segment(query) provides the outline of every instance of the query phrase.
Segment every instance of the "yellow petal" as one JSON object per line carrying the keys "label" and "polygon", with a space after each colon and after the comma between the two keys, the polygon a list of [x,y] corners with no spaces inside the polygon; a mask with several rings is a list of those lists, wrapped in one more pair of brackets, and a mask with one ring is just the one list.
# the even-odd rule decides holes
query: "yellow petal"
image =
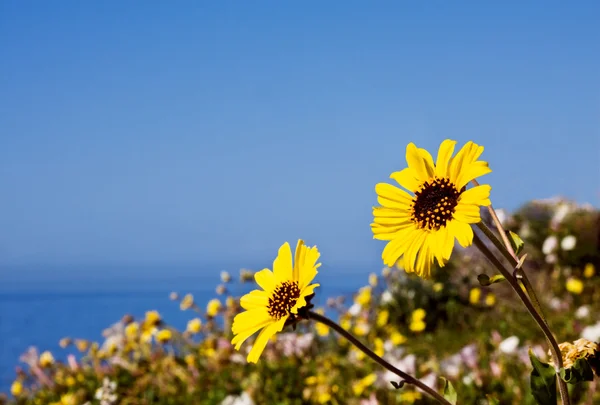
{"label": "yellow petal", "polygon": [[251,328],[245,330],[234,336],[231,342],[235,347],[236,350],[239,350],[242,344],[251,336],[259,330],[265,327],[270,324],[275,322],[275,319],[270,318],[262,323],[256,325]]}
{"label": "yellow petal", "polygon": [[256,364],[265,347],[270,338],[283,329],[284,324],[288,317],[287,316],[282,318],[278,321],[270,324],[263,329],[258,336],[255,341],[247,357],[247,361]]}
{"label": "yellow petal", "polygon": [[400,234],[400,232],[404,231],[408,228],[415,228],[415,224],[411,223],[407,225],[404,224],[395,226],[377,224],[372,222],[371,228],[374,235],[373,238],[380,240],[390,240],[398,238]]}
{"label": "yellow petal", "polygon": [[440,178],[446,178],[448,173],[448,169],[450,160],[455,148],[456,142],[448,139],[443,141],[439,148],[435,168],[436,172],[436,176]]}
{"label": "yellow petal", "polygon": [[416,271],[422,278],[427,279],[431,277],[431,264],[432,266],[434,256],[432,251],[434,247],[432,245],[433,240],[431,239],[432,235],[430,234],[424,241],[423,245],[418,253],[416,265]]}
{"label": "yellow petal", "polygon": [[299,255],[302,257],[301,267],[299,269],[299,276],[298,285],[301,290],[309,284],[315,278],[318,273],[317,268],[320,267],[320,263],[316,263],[320,256],[320,254],[316,246],[310,248],[303,245],[303,254]]}
{"label": "yellow petal", "polygon": [[458,221],[450,221],[448,224],[449,232],[458,240],[459,244],[463,247],[467,247],[472,244],[473,236],[473,230],[469,224]]}
{"label": "yellow petal", "polygon": [[410,168],[413,170],[417,178],[421,182],[423,182],[430,179],[427,168],[427,164],[425,160],[419,150],[414,143],[408,143],[406,151],[406,158],[409,169]]}
{"label": "yellow petal", "polygon": [[429,178],[430,178],[434,177],[435,173],[435,169],[432,156],[431,155],[427,150],[422,148],[418,148],[420,156],[424,159],[426,170]]}
{"label": "yellow petal", "polygon": [[258,308],[242,312],[235,316],[232,326],[232,333],[237,334],[246,331],[246,330],[254,328],[259,325],[263,325],[267,322],[272,320],[272,317],[268,313],[267,308]]}
{"label": "yellow petal", "polygon": [[459,199],[459,203],[470,204],[483,205],[482,203],[486,202],[489,198],[491,189],[491,185],[478,185],[480,186],[473,187],[465,191],[460,195]]}
{"label": "yellow petal", "polygon": [[411,211],[407,209],[406,210],[402,209],[391,208],[385,207],[373,207],[372,212],[374,217],[400,218],[411,218]]}
{"label": "yellow petal", "polygon": [[408,210],[412,202],[413,197],[406,192],[392,185],[385,183],[378,183],[375,188],[375,190],[378,196],[378,202],[382,205],[386,207],[392,208],[396,208]]}
{"label": "yellow petal", "polygon": [[303,240],[299,239],[295,250],[295,256],[293,266],[293,276],[292,280],[297,281],[299,281],[300,277],[299,278],[299,273],[302,262],[304,258],[304,254],[303,247],[305,246]]}
{"label": "yellow petal", "polygon": [[384,248],[382,254],[382,258],[385,264],[390,267],[395,265],[395,264],[402,255],[405,254],[406,249],[409,245],[418,232],[416,228],[412,227],[403,230],[399,232],[396,238],[391,240]]}
{"label": "yellow petal", "polygon": [[420,250],[424,245],[425,240],[429,233],[423,230],[419,230],[421,231],[416,232],[411,241],[410,244],[406,250],[404,257],[404,268],[411,272],[416,272],[420,274],[420,269],[415,268],[415,262],[418,254]]}
{"label": "yellow petal", "polygon": [[299,298],[297,299],[296,304],[292,307],[290,311],[294,314],[297,314],[298,309],[302,308],[307,305],[306,304],[306,297],[314,293],[314,289],[320,286],[320,284],[314,283],[316,284],[312,284],[308,285],[302,289]]}
{"label": "yellow petal", "polygon": [[470,205],[459,203],[455,209],[455,212],[453,213],[453,217],[455,220],[469,224],[479,223],[481,220],[480,211],[480,207],[476,205]]}
{"label": "yellow petal", "polygon": [[455,184],[459,190],[463,187],[467,185],[472,180],[492,172],[492,171],[488,166],[487,162],[480,161],[466,165],[463,165],[460,169]]}
{"label": "yellow petal", "polygon": [[415,192],[419,190],[422,182],[418,180],[414,171],[412,168],[409,167],[397,172],[393,172],[389,177],[396,181],[399,185],[412,192]]}
{"label": "yellow petal", "polygon": [[279,249],[278,254],[276,258],[273,263],[273,272],[278,283],[286,281],[292,280],[292,258],[290,245],[286,241]]}
{"label": "yellow petal", "polygon": [[277,284],[276,279],[273,273],[268,269],[263,269],[255,274],[255,280],[259,286],[265,290],[269,294],[274,290]]}
{"label": "yellow petal", "polygon": [[244,309],[249,310],[257,308],[262,307],[266,308],[268,304],[268,295],[265,291],[259,290],[254,290],[243,296],[240,300],[240,304]]}
{"label": "yellow petal", "polygon": [[460,173],[461,168],[462,168],[465,157],[469,152],[472,148],[473,142],[469,141],[461,148],[454,158],[451,158],[448,171],[447,176],[453,184],[457,184],[457,180]]}

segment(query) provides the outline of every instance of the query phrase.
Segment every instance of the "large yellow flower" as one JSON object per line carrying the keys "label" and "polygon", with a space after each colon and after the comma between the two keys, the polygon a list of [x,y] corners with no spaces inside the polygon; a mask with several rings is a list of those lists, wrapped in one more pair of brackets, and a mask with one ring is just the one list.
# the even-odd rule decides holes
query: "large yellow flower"
{"label": "large yellow flower", "polygon": [[242,297],[239,304],[247,311],[238,314],[234,319],[232,330],[235,336],[232,341],[237,351],[246,339],[262,328],[247,357],[248,362],[256,363],[270,338],[283,329],[287,322],[295,322],[298,318],[298,310],[307,306],[307,297],[311,295],[319,284],[311,284],[317,273],[317,269],[320,265],[317,261],[320,255],[316,247],[308,248],[303,241],[299,240],[296,249],[293,263],[290,246],[287,242],[280,247],[278,254],[273,263],[273,270],[263,269],[255,274],[255,280],[263,290],[254,290]]}
{"label": "large yellow flower", "polygon": [[491,187],[487,185],[480,185],[467,190],[466,185],[475,178],[491,172],[487,162],[477,160],[485,148],[470,141],[452,158],[456,141],[444,140],[440,146],[435,164],[429,152],[410,143],[405,151],[408,167],[389,176],[409,192],[388,184],[380,183],[375,186],[380,207],[373,207],[374,221],[371,226],[375,238],[389,241],[383,251],[382,256],[384,263],[388,266],[393,266],[398,262],[408,272],[415,272],[422,277],[429,278],[434,258],[442,268],[451,256],[455,237],[461,246],[466,247],[472,245],[473,231],[470,224],[480,223],[480,206],[488,206]]}

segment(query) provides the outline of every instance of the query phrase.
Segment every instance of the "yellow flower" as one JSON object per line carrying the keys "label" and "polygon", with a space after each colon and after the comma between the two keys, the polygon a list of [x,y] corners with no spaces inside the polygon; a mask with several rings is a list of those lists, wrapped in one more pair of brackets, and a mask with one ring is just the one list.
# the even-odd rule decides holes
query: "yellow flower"
{"label": "yellow flower", "polygon": [[433,291],[437,293],[443,290],[443,283],[439,282],[436,282],[433,286]]}
{"label": "yellow flower", "polygon": [[354,395],[359,396],[365,391],[365,389],[374,384],[376,380],[377,379],[376,374],[372,373],[365,377],[360,380],[357,381],[352,384],[352,388]]}
{"label": "yellow flower", "polygon": [[395,330],[390,334],[390,339],[394,345],[399,345],[407,341],[407,338],[399,332]]}
{"label": "yellow flower", "polygon": [[54,365],[54,358],[50,351],[45,351],[40,355],[39,362],[40,367],[50,367],[53,363]]}
{"label": "yellow flower", "polygon": [[496,297],[493,293],[489,293],[485,298],[485,304],[488,306],[493,306],[496,302]]}
{"label": "yellow flower", "polygon": [[584,284],[583,283],[580,279],[574,278],[569,278],[566,283],[566,289],[570,292],[578,295],[582,293],[584,288]]}
{"label": "yellow flower", "polygon": [[383,357],[383,356],[385,353],[384,345],[384,341],[380,338],[376,337],[374,342],[375,344],[374,353],[378,355],[379,357]]}
{"label": "yellow flower", "polygon": [[372,290],[370,286],[366,286],[361,288],[360,288],[358,293],[354,299],[355,303],[359,304],[362,306],[366,306],[370,303],[371,299],[371,290]]}
{"label": "yellow flower", "polygon": [[378,278],[376,274],[375,273],[371,273],[369,276],[369,285],[372,287],[376,287],[378,283]]}
{"label": "yellow flower", "polygon": [[352,320],[350,315],[349,314],[345,314],[340,317],[340,325],[343,329],[348,330],[350,330],[352,326]]}
{"label": "yellow flower", "polygon": [[166,329],[162,329],[156,333],[156,337],[155,337],[157,342],[163,344],[169,342],[172,338],[172,333],[170,330]]}
{"label": "yellow flower", "polygon": [[[568,369],[575,365],[576,361],[582,358],[587,359],[593,358],[595,359],[600,357],[600,346],[596,343],[583,338],[581,338],[572,343],[568,342],[559,343],[559,348],[561,352],[564,368]],[[553,366],[554,366],[552,359],[548,362]],[[549,350],[549,355],[552,355]]]}
{"label": "yellow flower", "polygon": [[145,329],[144,327],[140,336],[140,341],[143,343],[150,343],[152,339],[152,338],[157,332],[157,328],[155,327],[146,327]]}
{"label": "yellow flower", "polygon": [[401,266],[408,272],[415,272],[424,279],[430,277],[431,267],[435,259],[442,268],[450,258],[456,238],[461,246],[466,247],[472,245],[473,233],[471,224],[480,222],[480,206],[487,206],[491,204],[489,197],[491,189],[490,185],[479,185],[466,191],[466,186],[471,180],[491,172],[486,162],[477,160],[485,148],[470,141],[452,158],[456,142],[451,140],[444,140],[440,146],[435,164],[431,155],[424,149],[417,148],[412,142],[407,146],[406,155],[408,167],[398,172],[393,173],[389,176],[414,195],[389,184],[379,183],[375,188],[380,206],[373,208],[374,221],[371,226],[375,238],[389,241],[383,251],[382,258],[386,266],[394,266],[402,257]]}
{"label": "yellow flower", "polygon": [[469,301],[472,305],[476,305],[479,303],[481,295],[481,289],[476,287],[471,289],[469,295]]}
{"label": "yellow flower", "polygon": [[402,391],[400,395],[400,401],[403,403],[407,403],[411,404],[415,402],[417,400],[422,398],[422,394],[420,392],[416,391]]}
{"label": "yellow flower", "polygon": [[[329,327],[319,322],[315,322],[314,325],[316,331],[319,336],[323,337],[328,336],[330,331]],[[314,312],[324,315],[324,311],[321,307]]]}
{"label": "yellow flower", "polygon": [[369,332],[370,328],[369,324],[362,320],[361,320],[355,325],[353,330],[355,335],[362,336],[366,336]]}
{"label": "yellow flower", "polygon": [[187,322],[187,331],[193,334],[196,334],[200,332],[202,324],[202,322],[199,318],[195,318]]}
{"label": "yellow flower", "polygon": [[194,299],[192,294],[186,294],[180,303],[180,309],[183,310],[187,310],[193,307],[194,303]]}
{"label": "yellow flower", "polygon": [[186,354],[184,358],[185,363],[190,367],[195,365],[196,360],[196,356],[193,354]]}
{"label": "yellow flower", "polygon": [[65,348],[69,346],[72,342],[72,339],[68,337],[67,337],[60,339],[59,344],[59,345],[61,348]]}
{"label": "yellow flower", "polygon": [[137,338],[139,331],[139,324],[136,322],[132,322],[125,327],[125,335],[129,340],[133,340]]}
{"label": "yellow flower", "polygon": [[261,330],[252,347],[247,358],[248,362],[257,362],[269,339],[282,329],[288,321],[296,321],[298,317],[298,311],[307,305],[306,298],[311,295],[319,284],[310,284],[318,273],[317,269],[320,265],[317,261],[320,255],[316,247],[309,248],[299,239],[295,253],[295,260],[292,260],[290,245],[286,242],[280,248],[277,256],[273,263],[273,270],[263,269],[255,274],[255,280],[262,290],[254,290],[242,297],[239,303],[246,311],[236,315],[233,322],[232,329],[234,336],[232,343],[238,351],[244,341],[259,330]]}
{"label": "yellow flower", "polygon": [[158,311],[152,310],[154,311],[147,311],[145,317],[145,322],[147,325],[154,326],[158,325],[161,321],[162,319]]}
{"label": "yellow flower", "polygon": [[221,302],[217,299],[211,299],[207,305],[207,315],[210,317],[215,317],[219,312],[221,308]]}
{"label": "yellow flower", "polygon": [[89,341],[81,339],[76,339],[75,341],[75,345],[78,350],[83,353],[84,352],[88,350],[90,343]]}
{"label": "yellow flower", "polygon": [[231,309],[235,307],[236,305],[236,301],[233,297],[229,296],[228,296],[226,300],[226,307]]}
{"label": "yellow flower", "polygon": [[77,398],[74,394],[70,393],[69,393],[62,395],[60,400],[57,404],[64,405],[77,405],[78,403]]}
{"label": "yellow flower", "polygon": [[382,327],[386,325],[388,323],[389,317],[389,311],[387,310],[382,310],[382,311],[378,313],[376,323],[378,327]]}
{"label": "yellow flower", "polygon": [[15,380],[12,384],[10,390],[11,394],[15,397],[16,397],[20,396],[23,392],[23,386],[21,381],[19,380]]}
{"label": "yellow flower", "polygon": [[595,268],[594,264],[590,263],[587,263],[584,268],[584,270],[583,274],[585,278],[590,278],[594,276],[595,274]]}
{"label": "yellow flower", "polygon": [[67,386],[70,387],[74,386],[76,383],[76,379],[72,376],[68,375],[65,381]]}
{"label": "yellow flower", "polygon": [[409,329],[414,332],[419,332],[423,331],[426,327],[426,323],[424,321],[426,314],[425,310],[421,308],[414,310],[411,316],[411,322],[409,326]]}

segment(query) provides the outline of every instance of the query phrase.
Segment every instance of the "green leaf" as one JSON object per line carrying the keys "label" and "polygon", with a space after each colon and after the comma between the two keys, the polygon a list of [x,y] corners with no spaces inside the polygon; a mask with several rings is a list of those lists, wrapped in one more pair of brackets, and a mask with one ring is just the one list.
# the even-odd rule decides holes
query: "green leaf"
{"label": "green leaf", "polygon": [[529,351],[529,355],[533,368],[530,380],[532,394],[539,405],[557,405],[556,379],[556,372],[553,367],[546,363],[542,363],[530,349]]}
{"label": "green leaf", "polygon": [[501,275],[496,275],[490,278],[490,277],[485,274],[482,274],[478,275],[478,280],[481,286],[488,286],[495,283],[501,282],[505,280],[505,277]]}
{"label": "green leaf", "polygon": [[522,250],[524,246],[524,241],[515,233],[511,231],[507,231],[508,235],[513,249],[516,255],[520,255],[519,254]]}
{"label": "green leaf", "polygon": [[443,395],[445,399],[449,401],[452,405],[456,405],[457,401],[457,394],[451,382],[443,377],[440,377],[443,382],[444,380],[444,386]]}
{"label": "green leaf", "polygon": [[593,371],[589,363],[586,359],[582,358],[577,360],[573,366],[568,369],[561,368],[560,373],[560,377],[566,382],[570,384],[577,384],[584,381],[592,381],[594,377]]}

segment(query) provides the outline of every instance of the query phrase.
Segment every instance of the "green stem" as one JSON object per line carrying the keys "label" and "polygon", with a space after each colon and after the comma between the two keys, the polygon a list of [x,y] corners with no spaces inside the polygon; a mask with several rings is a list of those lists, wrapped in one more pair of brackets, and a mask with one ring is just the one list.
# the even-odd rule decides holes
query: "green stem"
{"label": "green stem", "polygon": [[[544,334],[550,344],[551,352],[554,364],[557,371],[563,367],[562,356],[558,345],[548,325],[543,318],[538,312],[532,303],[529,297],[521,288],[516,278],[504,266],[500,261],[488,248],[478,235],[474,233],[474,243],[477,247],[500,272],[510,284],[521,300]],[[559,389],[563,405],[570,405],[567,387],[565,382],[557,375]]]}
{"label": "green stem", "polygon": [[376,362],[388,370],[400,377],[406,383],[414,385],[434,398],[440,403],[448,405],[453,405],[436,391],[415,378],[395,367],[377,355],[362,343],[354,336],[332,320],[322,315],[315,312],[309,311],[308,314],[310,319],[320,322],[333,329],[345,338],[360,350]]}

